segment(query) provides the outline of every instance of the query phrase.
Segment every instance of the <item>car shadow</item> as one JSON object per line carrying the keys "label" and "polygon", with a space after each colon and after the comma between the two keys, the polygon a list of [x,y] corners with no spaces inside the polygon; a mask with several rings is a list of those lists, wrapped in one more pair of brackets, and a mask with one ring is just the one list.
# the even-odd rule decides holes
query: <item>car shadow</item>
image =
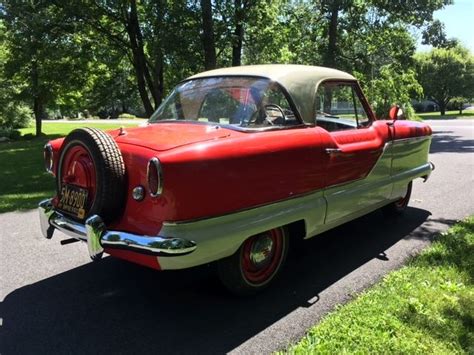
{"label": "car shadow", "polygon": [[[426,210],[410,208],[402,219],[387,220],[377,211],[305,242],[304,248],[293,249],[282,275],[270,289],[252,298],[236,298],[223,290],[214,274],[212,265],[177,271],[158,272],[107,257],[99,263],[90,263],[21,288],[9,294],[0,305],[0,353],[4,355],[38,353],[137,353],[150,351],[164,353],[223,353],[233,349],[298,308],[311,306],[310,300],[316,298],[324,290],[373,258],[388,260],[384,251],[404,237],[425,239],[430,237],[429,228],[419,231],[430,215]],[[455,221],[443,221],[448,224]]]}
{"label": "car shadow", "polygon": [[454,134],[450,131],[436,131],[433,136],[430,148],[430,154],[451,152],[454,153],[474,153],[474,139],[466,139],[460,136]]}

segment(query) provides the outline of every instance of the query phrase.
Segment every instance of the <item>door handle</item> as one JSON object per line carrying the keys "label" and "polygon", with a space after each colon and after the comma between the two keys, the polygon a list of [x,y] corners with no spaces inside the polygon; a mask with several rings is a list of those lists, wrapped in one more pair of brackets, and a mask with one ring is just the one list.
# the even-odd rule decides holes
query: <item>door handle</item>
{"label": "door handle", "polygon": [[326,148],[325,150],[327,154],[334,155],[341,154],[343,153],[341,149],[337,148]]}

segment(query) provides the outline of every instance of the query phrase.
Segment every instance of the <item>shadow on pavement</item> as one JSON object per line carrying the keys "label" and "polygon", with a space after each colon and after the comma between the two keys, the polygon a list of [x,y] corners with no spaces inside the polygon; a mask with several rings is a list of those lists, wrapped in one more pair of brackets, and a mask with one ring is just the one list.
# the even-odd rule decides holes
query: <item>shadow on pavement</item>
{"label": "shadow on pavement", "polygon": [[474,152],[474,140],[470,139],[466,139],[460,136],[454,135],[453,132],[447,131],[437,131],[433,136],[431,145],[430,150],[430,154],[439,153],[449,152],[456,153],[470,153]]}
{"label": "shadow on pavement", "polygon": [[[101,263],[91,263],[24,287],[9,294],[0,305],[0,317],[4,320],[0,330],[0,353],[4,355],[36,353],[138,353],[143,352],[178,353],[217,353],[228,352],[298,308],[310,306],[309,300],[317,298],[319,293],[368,261],[374,258],[387,258],[384,251],[423,224],[429,216],[429,212],[411,207],[400,220],[385,220],[380,212],[373,213],[305,242],[305,247],[294,250],[279,280],[267,291],[255,297],[241,299],[228,295],[214,276],[212,265],[179,271],[157,272],[107,257]],[[410,238],[427,239],[429,229],[412,234]]]}

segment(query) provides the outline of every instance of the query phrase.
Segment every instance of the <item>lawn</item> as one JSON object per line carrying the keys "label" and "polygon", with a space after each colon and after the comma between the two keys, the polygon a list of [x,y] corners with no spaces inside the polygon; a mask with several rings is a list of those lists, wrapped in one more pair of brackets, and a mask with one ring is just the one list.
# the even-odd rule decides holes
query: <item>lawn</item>
{"label": "lawn", "polygon": [[300,342],[287,349],[285,353],[296,354],[321,353],[353,353],[366,354],[370,353],[421,354],[474,354],[474,216],[450,228],[448,232],[438,236],[433,244],[418,256],[414,258],[404,267],[387,275],[382,282],[367,291],[351,302],[338,308],[310,330]]}
{"label": "lawn", "polygon": [[464,110],[461,116],[458,109],[453,111],[447,111],[446,110],[445,115],[440,115],[440,112],[435,112],[417,113],[418,116],[425,120],[426,119],[450,119],[463,118],[474,119],[474,110]]}
{"label": "lawn", "polygon": [[[0,143],[0,213],[23,209],[31,209],[36,207],[38,202],[42,199],[52,196],[55,188],[53,177],[45,172],[43,164],[43,146],[48,140],[67,135],[67,133],[76,128],[85,126],[103,129],[113,129],[122,126],[137,126],[141,121],[136,124],[104,123],[81,123],[77,122],[71,123],[43,122],[43,132],[47,135],[42,137],[29,140],[21,140],[4,143]],[[35,128],[27,128],[21,130],[22,134],[33,133]]]}

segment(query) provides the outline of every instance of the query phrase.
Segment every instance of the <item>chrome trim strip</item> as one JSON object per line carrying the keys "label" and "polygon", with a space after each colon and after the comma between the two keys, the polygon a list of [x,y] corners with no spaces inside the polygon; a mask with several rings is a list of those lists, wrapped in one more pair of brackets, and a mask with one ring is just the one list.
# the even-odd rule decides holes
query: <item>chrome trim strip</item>
{"label": "chrome trim strip", "polygon": [[[149,160],[147,167],[147,180],[149,193],[151,197],[157,197],[161,195],[163,190],[163,174],[160,160],[156,157],[153,157],[153,158]],[[149,181],[150,166],[151,164],[155,164],[154,165],[158,174],[157,179],[158,177],[158,183],[157,192],[153,194],[150,190]]]}
{"label": "chrome trim strip", "polygon": [[337,155],[343,153],[341,150],[342,149],[336,148],[326,148],[325,151],[327,154],[332,155]]}
{"label": "chrome trim strip", "polygon": [[187,239],[159,236],[152,236],[140,235],[119,231],[108,231],[103,221],[100,216],[94,215],[88,218],[84,224],[71,220],[55,210],[52,204],[52,199],[41,201],[38,208],[42,233],[47,239],[51,238],[55,229],[59,230],[75,239],[87,242],[90,257],[94,259],[102,253],[104,248],[116,248],[128,250],[144,254],[158,256],[176,256],[185,255],[193,252],[197,247],[195,242]]}
{"label": "chrome trim strip", "polygon": [[188,254],[192,252],[196,249],[196,244],[192,241],[184,239],[158,236],[152,237],[144,236],[140,236],[124,232],[108,231],[101,238],[101,245],[105,247],[114,248],[122,248],[132,250],[138,252],[144,252],[148,254],[163,256],[175,256]]}
{"label": "chrome trim strip", "polygon": [[49,224],[49,222],[50,218],[55,211],[53,209],[52,202],[51,204],[52,199],[46,199],[48,200],[41,201],[38,206],[39,215],[42,234],[46,239],[51,239],[52,236],[55,228]]}
{"label": "chrome trim strip", "polygon": [[431,140],[432,138],[432,136],[431,135],[428,135],[424,136],[413,137],[398,139],[394,139],[393,142],[394,143],[404,142],[411,141],[411,142],[416,141],[428,139]]}
{"label": "chrome trim strip", "polygon": [[[50,143],[46,143],[43,150],[44,158],[44,164],[46,172],[53,174],[53,169],[54,155],[53,151],[52,146]],[[47,165],[46,158],[46,153],[49,153],[50,156],[49,165]]]}

